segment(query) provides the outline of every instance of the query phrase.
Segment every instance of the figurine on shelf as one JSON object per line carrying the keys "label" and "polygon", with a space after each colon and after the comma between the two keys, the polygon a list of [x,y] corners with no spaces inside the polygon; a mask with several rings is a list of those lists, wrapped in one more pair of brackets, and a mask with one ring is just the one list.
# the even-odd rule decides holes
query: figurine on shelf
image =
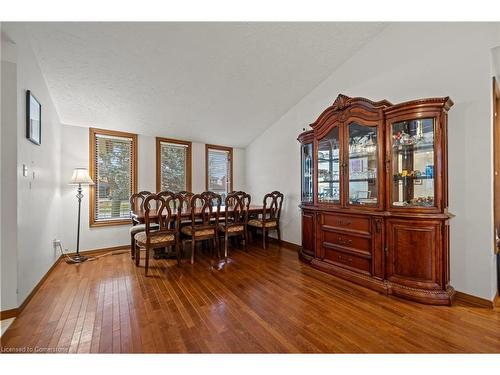
{"label": "figurine on shelf", "polygon": [[400,140],[402,136],[402,132],[398,130],[395,134],[393,134],[394,143],[396,144],[399,143]]}
{"label": "figurine on shelf", "polygon": [[429,164],[427,165],[426,166],[426,176],[430,177],[428,178],[433,178],[433,173],[434,175],[433,165]]}
{"label": "figurine on shelf", "polygon": [[406,145],[410,145],[414,143],[413,142],[412,138],[409,134],[405,133],[404,132],[401,138],[402,144]]}
{"label": "figurine on shelf", "polygon": [[396,146],[409,145],[413,144],[414,142],[411,136],[407,133],[398,130],[394,135],[393,133],[393,146],[396,147]]}
{"label": "figurine on shelf", "polygon": [[410,170],[403,169],[402,172],[398,173],[394,175],[394,179],[397,180],[406,177],[410,177],[416,179],[418,179],[423,178],[421,177],[426,175],[422,175],[421,171],[417,170],[413,170],[409,171]]}
{"label": "figurine on shelf", "polygon": [[411,199],[409,203],[412,205],[417,206],[433,206],[434,202],[434,198],[432,196],[429,196],[425,197],[419,197]]}

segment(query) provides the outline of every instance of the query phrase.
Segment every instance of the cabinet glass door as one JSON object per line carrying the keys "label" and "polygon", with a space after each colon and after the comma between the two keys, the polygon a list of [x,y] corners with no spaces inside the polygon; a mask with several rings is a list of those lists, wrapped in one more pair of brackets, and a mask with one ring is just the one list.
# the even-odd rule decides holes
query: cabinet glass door
{"label": "cabinet glass door", "polygon": [[378,163],[378,136],[377,127],[372,127],[353,122],[348,125],[348,175],[349,179],[348,184],[348,197],[350,205],[376,206],[378,203],[378,177],[377,173]]}
{"label": "cabinet glass door", "polygon": [[312,203],[313,199],[313,147],[312,143],[302,144],[301,150],[302,166],[302,202],[307,203]]}
{"label": "cabinet glass door", "polygon": [[392,123],[392,135],[392,206],[397,207],[435,207],[435,200],[434,133],[434,118],[426,118]]}
{"label": "cabinet glass door", "polygon": [[339,127],[334,127],[327,136],[318,141],[318,201],[324,203],[329,203],[340,204],[340,155],[339,150],[340,146]]}

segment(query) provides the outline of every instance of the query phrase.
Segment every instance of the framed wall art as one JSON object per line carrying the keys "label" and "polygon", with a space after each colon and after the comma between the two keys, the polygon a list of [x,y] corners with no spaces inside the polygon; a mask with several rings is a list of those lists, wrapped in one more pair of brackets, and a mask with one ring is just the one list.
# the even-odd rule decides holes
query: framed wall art
{"label": "framed wall art", "polygon": [[41,143],[41,104],[35,97],[30,90],[27,90],[26,95],[26,137],[32,142],[38,145],[42,144]]}

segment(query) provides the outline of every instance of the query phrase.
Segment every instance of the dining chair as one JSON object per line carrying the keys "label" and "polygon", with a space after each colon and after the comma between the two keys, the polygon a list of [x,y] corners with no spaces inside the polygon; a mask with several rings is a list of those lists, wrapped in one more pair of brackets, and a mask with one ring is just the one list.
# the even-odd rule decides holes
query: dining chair
{"label": "dining chair", "polygon": [[[130,198],[130,210],[133,211],[144,210],[144,202],[147,197],[153,193],[146,191],[140,191],[142,192],[132,194]],[[131,258],[134,259],[135,255],[135,246],[136,246],[134,238],[136,234],[145,231],[145,224],[141,224],[140,222],[136,220],[132,217],[132,226],[129,230],[130,235],[131,239]],[[151,223],[151,228],[155,230],[159,228],[157,223]]]}
{"label": "dining chair", "polygon": [[[183,212],[189,212],[191,206],[191,202],[192,198],[194,195],[194,193],[187,191],[181,191],[178,193],[182,198],[182,202],[181,207]],[[186,225],[190,225],[191,221],[191,219],[182,219],[181,217],[181,227]]]}
{"label": "dining chair", "polygon": [[182,197],[183,201],[183,208],[188,209],[189,209],[191,200],[194,195],[194,193],[187,191],[180,191],[178,194]]}
{"label": "dining chair", "polygon": [[254,229],[262,231],[262,244],[264,249],[266,249],[266,238],[270,230],[276,230],[278,238],[279,244],[281,246],[280,220],[280,216],[284,195],[278,191],[274,191],[265,195],[263,201],[263,210],[261,218],[248,219],[248,225]]}
{"label": "dining chair", "polygon": [[[151,249],[162,248],[171,246],[176,248],[177,262],[180,266],[182,252],[179,248],[180,239],[179,234],[180,210],[173,207],[179,207],[182,199],[179,195],[171,192],[162,192],[158,194],[152,194],[147,197],[144,202],[144,209],[145,231],[136,234],[135,239],[136,243],[135,262],[138,267],[140,263],[140,251],[145,249],[145,275],[148,275],[150,252]],[[155,217],[159,228],[155,230],[151,229],[152,220],[151,216]]]}
{"label": "dining chair", "polygon": [[248,215],[251,198],[249,194],[242,192],[234,192],[227,195],[225,199],[225,204],[224,221],[219,223],[218,229],[224,236],[224,256],[227,261],[228,253],[228,239],[237,236],[243,236],[245,247],[245,251],[248,251],[248,242],[247,229]]}
{"label": "dining chair", "polygon": [[[227,197],[231,196],[229,195],[236,196],[243,196],[247,194],[243,191],[236,191],[232,190],[234,191],[229,192]],[[231,205],[235,203],[235,201],[233,198],[229,200],[228,203],[232,204]]]}
{"label": "dining chair", "polygon": [[191,264],[194,264],[195,246],[197,241],[211,240],[213,246],[217,249],[219,257],[220,257],[218,245],[218,228],[221,204],[223,203],[220,195],[212,192],[205,192],[200,194],[196,194],[192,197],[190,205],[191,215],[191,225],[188,225],[181,227],[181,232],[184,236],[183,243],[186,241],[191,241]]}
{"label": "dining chair", "polygon": [[[182,197],[178,195],[178,199],[174,200],[171,199],[169,202],[171,208],[177,210],[181,203],[180,204]],[[162,191],[156,193],[156,194],[162,197],[169,197],[176,194],[175,192],[167,190]]]}

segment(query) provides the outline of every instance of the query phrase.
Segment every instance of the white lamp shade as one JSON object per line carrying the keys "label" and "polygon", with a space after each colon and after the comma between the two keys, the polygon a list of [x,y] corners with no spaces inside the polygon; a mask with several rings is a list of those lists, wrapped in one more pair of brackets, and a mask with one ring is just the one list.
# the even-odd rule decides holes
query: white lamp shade
{"label": "white lamp shade", "polygon": [[71,185],[80,185],[78,184],[87,185],[94,185],[93,181],[89,175],[88,170],[85,168],[75,168],[73,174],[69,183]]}

